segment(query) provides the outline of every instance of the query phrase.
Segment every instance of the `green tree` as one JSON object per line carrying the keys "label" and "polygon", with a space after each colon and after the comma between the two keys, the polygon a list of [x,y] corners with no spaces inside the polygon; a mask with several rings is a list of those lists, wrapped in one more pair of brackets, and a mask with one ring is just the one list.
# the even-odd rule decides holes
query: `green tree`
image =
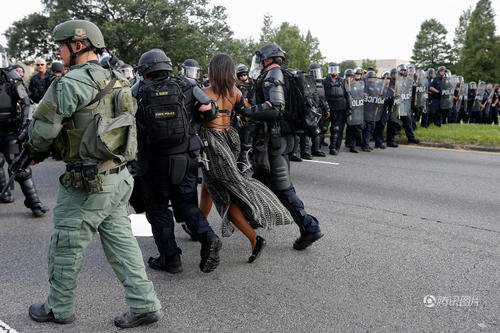
{"label": "green tree", "polygon": [[277,43],[287,54],[287,67],[308,71],[307,70],[311,62],[316,62],[323,65],[324,59],[319,48],[319,40],[308,31],[305,36],[300,33],[300,29],[297,25],[293,25],[287,22],[283,22],[279,28],[273,27],[272,18],[268,13],[264,17],[263,25],[261,30],[259,42],[256,48],[259,48],[269,43]]}
{"label": "green tree", "polygon": [[343,76],[346,69],[353,69],[357,67],[357,65],[355,61],[351,60],[345,60],[340,63],[340,76]]}
{"label": "green tree", "polygon": [[133,64],[137,62],[141,54],[154,47],[163,49],[172,60],[173,64],[178,66],[187,58],[195,58],[205,69],[211,56],[223,50],[232,41],[232,32],[226,24],[227,17],[224,6],[208,7],[208,0],[81,0],[77,2],[70,0],[43,0],[44,8],[43,13],[35,14],[13,24],[6,33],[10,53],[21,60],[33,60],[35,54],[53,57],[51,50],[52,45],[50,36],[52,30],[58,23],[74,18],[90,20],[99,26],[105,37],[107,48],[125,62]]}
{"label": "green tree", "polygon": [[420,32],[417,34],[415,43],[413,48],[412,63],[421,68],[427,68],[431,67],[436,68],[437,66],[450,64],[450,56],[449,52],[451,47],[446,41],[447,30],[442,24],[433,18],[423,22],[420,28]]}
{"label": "green tree", "polygon": [[306,52],[309,58],[309,64],[315,62],[313,63],[323,64],[325,60],[325,57],[323,57],[319,48],[319,41],[315,36],[314,38],[309,30],[308,30],[304,40]]}
{"label": "green tree", "polygon": [[376,70],[374,71],[377,72],[376,61],[376,60],[367,59],[363,59],[362,62],[362,66],[360,66],[364,69],[366,69],[371,66],[372,67]]}
{"label": "green tree", "polygon": [[465,40],[466,33],[469,23],[472,10],[470,6],[468,9],[463,11],[462,15],[459,18],[459,22],[455,30],[455,34],[453,39],[452,56],[452,60],[454,64],[453,71],[459,74],[463,74],[463,57],[462,52]]}
{"label": "green tree", "polygon": [[274,27],[273,26],[273,21],[272,16],[268,13],[267,12],[264,16],[263,23],[263,27],[262,25],[259,41],[259,47],[272,42],[275,40],[276,34],[278,29]]}
{"label": "green tree", "polygon": [[500,66],[500,44],[499,39],[495,34],[495,23],[494,18],[495,14],[491,6],[491,0],[479,0],[471,14],[469,24],[466,31],[462,54],[463,72],[464,76],[467,80],[474,81],[482,80],[487,81],[495,81],[499,80]]}

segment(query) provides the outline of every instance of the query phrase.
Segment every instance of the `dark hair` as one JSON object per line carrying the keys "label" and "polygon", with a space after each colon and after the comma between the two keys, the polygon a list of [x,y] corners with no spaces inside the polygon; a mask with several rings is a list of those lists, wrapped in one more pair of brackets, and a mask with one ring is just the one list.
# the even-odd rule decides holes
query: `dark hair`
{"label": "dark hair", "polygon": [[235,82],[236,82],[235,75],[235,66],[234,62],[231,57],[226,54],[218,54],[212,58],[209,67],[209,77],[210,85],[214,93],[219,96],[225,98],[233,97]]}

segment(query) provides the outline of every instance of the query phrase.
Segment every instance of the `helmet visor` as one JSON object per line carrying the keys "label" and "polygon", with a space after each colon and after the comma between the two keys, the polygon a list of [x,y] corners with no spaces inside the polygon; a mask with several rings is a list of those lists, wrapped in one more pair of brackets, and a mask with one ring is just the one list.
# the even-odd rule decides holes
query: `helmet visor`
{"label": "helmet visor", "polygon": [[322,79],[322,72],[321,68],[315,68],[310,70],[310,74],[317,80]]}
{"label": "helmet visor", "polygon": [[339,74],[340,72],[340,67],[337,65],[329,65],[328,68],[328,74]]}
{"label": "helmet visor", "polygon": [[260,58],[256,55],[254,55],[252,59],[252,62],[249,74],[252,79],[256,80],[260,74],[259,59]]}
{"label": "helmet visor", "polygon": [[200,76],[200,69],[199,67],[185,66],[184,69],[184,73],[185,77],[190,78],[196,80],[198,80]]}
{"label": "helmet visor", "polygon": [[0,52],[0,68],[5,68],[9,66],[9,63],[8,58],[6,53],[2,52],[1,54]]}
{"label": "helmet visor", "polygon": [[120,69],[121,71],[127,79],[129,79],[133,77],[133,72],[132,68],[124,68]]}

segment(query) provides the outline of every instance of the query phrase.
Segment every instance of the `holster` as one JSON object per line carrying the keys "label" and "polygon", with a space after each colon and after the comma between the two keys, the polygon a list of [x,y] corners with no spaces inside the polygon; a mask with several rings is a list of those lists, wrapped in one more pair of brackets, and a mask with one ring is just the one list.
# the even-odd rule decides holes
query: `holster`
{"label": "holster", "polygon": [[177,185],[181,183],[185,176],[187,172],[189,163],[189,157],[185,154],[181,155],[173,155],[169,156],[169,179],[172,184]]}
{"label": "holster", "polygon": [[66,171],[61,178],[61,184],[66,187],[71,188],[84,189],[90,194],[99,193],[103,191],[102,182],[101,178],[99,177],[97,165],[96,161],[83,161],[85,162],[68,163],[66,167]]}

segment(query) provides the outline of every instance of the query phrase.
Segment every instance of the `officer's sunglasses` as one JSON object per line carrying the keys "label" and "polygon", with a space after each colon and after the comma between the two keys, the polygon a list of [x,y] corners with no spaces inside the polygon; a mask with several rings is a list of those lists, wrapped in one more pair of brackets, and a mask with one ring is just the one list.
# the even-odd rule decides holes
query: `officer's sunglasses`
{"label": "officer's sunglasses", "polygon": [[36,66],[45,66],[47,64],[36,64]]}

